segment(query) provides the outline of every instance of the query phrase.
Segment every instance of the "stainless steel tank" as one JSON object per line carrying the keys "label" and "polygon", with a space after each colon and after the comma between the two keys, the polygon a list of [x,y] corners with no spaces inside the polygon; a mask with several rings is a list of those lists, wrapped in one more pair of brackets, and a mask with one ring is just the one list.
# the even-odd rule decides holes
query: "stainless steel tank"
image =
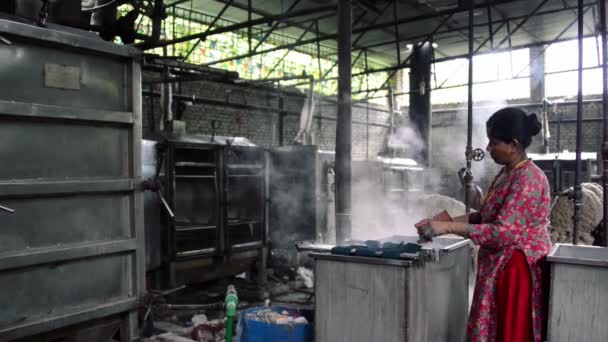
{"label": "stainless steel tank", "polygon": [[[457,238],[436,238],[432,244],[422,250],[427,256],[426,261],[397,260],[324,254],[312,254],[315,258],[315,341],[320,342],[336,341],[431,342],[448,342],[465,341],[468,312],[468,275],[470,263],[470,241]],[[408,242],[416,242],[417,238],[399,239]]]}
{"label": "stainless steel tank", "polygon": [[605,321],[608,305],[608,248],[576,245],[556,244],[547,258],[551,268],[549,307],[548,341],[552,342],[569,341],[608,341],[608,326]]}

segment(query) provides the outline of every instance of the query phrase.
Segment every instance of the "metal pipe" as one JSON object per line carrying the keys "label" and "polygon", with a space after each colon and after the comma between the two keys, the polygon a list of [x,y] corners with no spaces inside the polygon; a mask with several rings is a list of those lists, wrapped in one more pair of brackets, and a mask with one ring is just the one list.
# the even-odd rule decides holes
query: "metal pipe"
{"label": "metal pipe", "polygon": [[488,23],[488,29],[490,45],[490,49],[494,49],[494,39],[493,35],[494,35],[493,29],[492,16],[492,8],[490,5],[487,9]]}
{"label": "metal pipe", "polygon": [[[301,116],[301,111],[291,111],[284,109],[284,104],[281,106],[281,95],[279,98],[279,108],[263,106],[258,106],[240,103],[227,102],[223,101],[197,97],[193,95],[177,94],[173,93],[173,99],[186,101],[190,101],[195,104],[208,105],[222,107],[228,107],[249,110],[256,110],[265,113],[278,113],[284,116]],[[331,121],[337,121],[338,119],[334,117],[316,115],[312,118],[317,119]],[[158,97],[162,95],[158,92],[148,91],[143,91],[142,96]],[[380,127],[385,129],[389,129],[390,125],[375,123],[369,123],[369,126]],[[362,125],[366,125],[365,121],[352,120],[352,124]],[[374,111],[380,111],[388,113],[388,110],[374,108]],[[359,106],[357,107],[365,109],[365,106]]]}
{"label": "metal pipe", "polygon": [[602,50],[602,58],[603,92],[602,101],[603,119],[603,134],[604,142],[602,148],[603,170],[602,178],[603,192],[603,220],[602,224],[603,232],[603,242],[604,246],[608,247],[608,68],[607,63],[608,45],[606,29],[606,0],[598,0],[600,16],[599,19],[600,20],[599,27],[601,32]]}
{"label": "metal pipe", "polygon": [[395,24],[394,30],[395,32],[396,52],[397,54],[397,65],[401,64],[401,60],[400,41],[400,36],[398,20],[398,0],[393,0],[393,17]]}
{"label": "metal pipe", "polygon": [[574,203],[573,226],[573,243],[574,245],[578,244],[578,236],[580,221],[581,202],[582,196],[582,190],[580,177],[582,172],[581,154],[582,146],[582,125],[583,97],[582,93],[583,61],[583,31],[584,27],[583,16],[583,0],[578,0],[578,85],[577,108],[576,141],[576,159],[575,182],[573,198]]}
{"label": "metal pipe", "polygon": [[338,243],[343,243],[351,237],[351,122],[352,118],[351,97],[352,86],[351,81],[351,60],[352,16],[351,0],[339,0],[338,3],[338,59],[339,63],[338,70],[339,75],[338,84],[338,108],[336,128],[336,153],[335,157],[336,163],[336,236]]}
{"label": "metal pipe", "polygon": [[466,168],[464,177],[465,183],[465,211],[468,215],[470,211],[470,202],[471,200],[470,195],[472,188],[473,177],[471,168],[472,166],[472,141],[473,119],[473,60],[474,38],[474,0],[468,0],[469,2],[468,22],[469,28],[468,46],[469,56],[468,84],[467,133],[467,144],[465,153],[466,159]]}

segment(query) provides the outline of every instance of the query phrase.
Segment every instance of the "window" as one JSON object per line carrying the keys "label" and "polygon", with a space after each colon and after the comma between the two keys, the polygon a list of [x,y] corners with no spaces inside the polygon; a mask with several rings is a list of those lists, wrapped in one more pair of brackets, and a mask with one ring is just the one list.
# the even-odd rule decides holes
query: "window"
{"label": "window", "polygon": [[[576,39],[569,41],[551,44],[547,48],[545,54],[545,93],[547,97],[569,97],[576,96],[578,92],[578,42]],[[603,89],[601,64],[602,52],[602,47],[600,37],[588,37],[583,40],[583,95],[601,94]]]}
{"label": "window", "polygon": [[[520,49],[508,52],[478,55],[473,57],[473,79],[474,83],[473,90],[473,102],[490,101],[526,98],[530,96],[530,88],[529,49]],[[468,99],[468,60],[463,58],[434,64],[434,73],[432,81],[433,90],[431,97],[431,104],[466,103]]]}

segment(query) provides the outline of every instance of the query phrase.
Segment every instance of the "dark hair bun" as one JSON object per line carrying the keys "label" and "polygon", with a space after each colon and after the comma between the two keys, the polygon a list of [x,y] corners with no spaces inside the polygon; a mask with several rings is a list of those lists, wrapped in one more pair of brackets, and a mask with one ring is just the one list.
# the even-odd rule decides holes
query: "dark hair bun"
{"label": "dark hair bun", "polygon": [[540,133],[541,129],[542,129],[542,125],[538,119],[537,115],[534,113],[532,113],[526,117],[527,121],[528,131],[531,136],[535,136]]}

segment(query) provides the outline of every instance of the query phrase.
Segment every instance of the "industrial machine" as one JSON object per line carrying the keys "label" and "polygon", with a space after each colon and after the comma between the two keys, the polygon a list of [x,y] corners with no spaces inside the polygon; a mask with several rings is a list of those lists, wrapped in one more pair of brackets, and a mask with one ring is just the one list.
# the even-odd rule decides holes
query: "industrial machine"
{"label": "industrial machine", "polygon": [[243,138],[195,135],[177,135],[167,134],[154,141],[143,141],[144,169],[149,191],[145,197],[148,271],[160,270],[163,286],[205,281],[223,276],[234,275],[250,269],[258,258],[263,261],[267,243],[267,158],[265,149],[260,148]]}
{"label": "industrial machine", "polygon": [[137,50],[101,41],[96,34],[58,26],[42,27],[0,18],[0,80],[0,161],[0,284],[0,341],[28,338],[37,341],[57,340],[67,337],[80,341],[91,341],[104,336],[108,341],[119,330],[121,341],[129,341],[134,337],[137,326],[136,304],[143,290],[144,266],[140,152],[141,144],[141,77]]}
{"label": "industrial machine", "polygon": [[[465,341],[468,306],[470,254],[470,241],[459,238],[435,238],[432,243],[423,247],[420,257],[402,260],[321,253],[313,254],[315,261],[315,341],[390,341],[441,342]],[[419,238],[395,236],[382,241],[416,243]]]}

